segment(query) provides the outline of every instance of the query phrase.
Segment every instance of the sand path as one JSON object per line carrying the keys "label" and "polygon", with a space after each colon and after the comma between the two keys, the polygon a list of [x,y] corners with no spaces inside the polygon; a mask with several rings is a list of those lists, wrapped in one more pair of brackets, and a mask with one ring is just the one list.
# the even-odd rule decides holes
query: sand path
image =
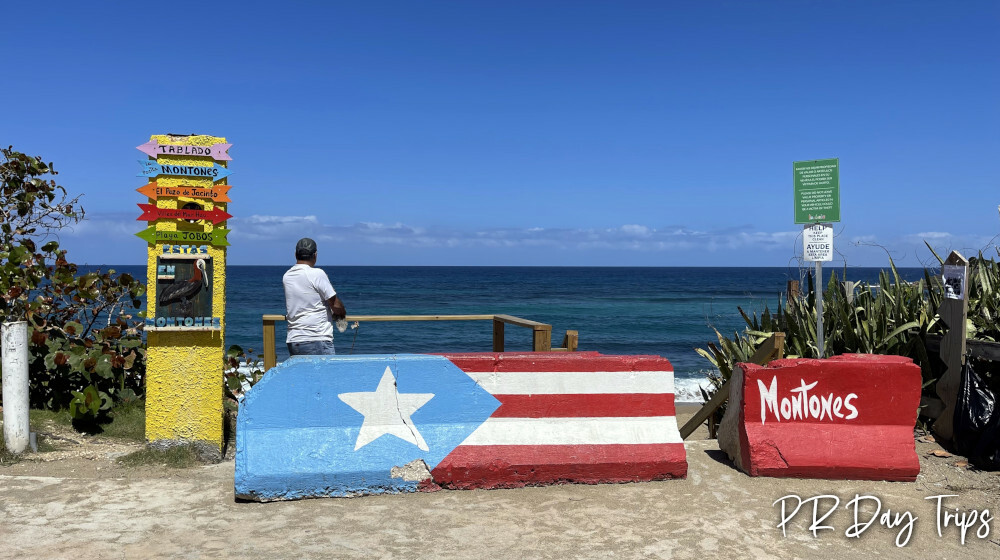
{"label": "sand path", "polygon": [[[954,523],[937,536],[935,503],[924,498],[941,494],[957,494],[944,503],[950,513],[956,507],[1000,511],[1000,476],[954,466],[957,459],[932,456],[937,444],[918,443],[923,472],[915,483],[899,483],[751,478],[734,469],[711,440],[697,439],[688,442],[689,477],[685,480],[598,486],[575,485],[488,491],[442,491],[434,493],[272,503],[236,503],[233,498],[233,461],[178,471],[164,468],[123,469],[112,461],[118,449],[93,455],[26,461],[0,469],[0,558],[389,558],[398,557],[451,558],[825,558],[842,560],[851,556],[883,558],[1000,558],[1000,521],[986,523],[989,535],[979,538],[985,528],[978,521],[968,531],[964,546]],[[877,496],[885,509],[917,516],[907,547],[894,546],[901,527],[887,528],[875,523],[856,540],[844,536],[854,521],[846,505],[856,494]],[[806,505],[788,525],[786,537],[778,527],[780,508],[772,502],[791,493],[806,498],[827,493],[840,497],[840,506],[823,524],[835,527],[814,537],[807,531],[813,507]],[[865,501],[861,521],[871,516],[873,501]]]}

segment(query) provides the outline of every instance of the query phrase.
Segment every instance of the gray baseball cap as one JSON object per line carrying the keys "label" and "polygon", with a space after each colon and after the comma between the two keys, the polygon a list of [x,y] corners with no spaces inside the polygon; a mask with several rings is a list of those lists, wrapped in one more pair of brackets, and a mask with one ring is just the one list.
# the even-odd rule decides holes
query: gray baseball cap
{"label": "gray baseball cap", "polygon": [[297,242],[295,250],[296,258],[302,260],[310,259],[317,251],[317,246],[314,240],[307,238],[302,238]]}

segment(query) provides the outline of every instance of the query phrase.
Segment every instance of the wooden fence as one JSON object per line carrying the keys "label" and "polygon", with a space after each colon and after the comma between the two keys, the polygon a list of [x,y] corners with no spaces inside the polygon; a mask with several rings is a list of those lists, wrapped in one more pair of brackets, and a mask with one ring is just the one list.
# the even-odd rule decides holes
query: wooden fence
{"label": "wooden fence", "polygon": [[[552,348],[551,341],[552,325],[504,314],[484,314],[482,315],[365,315],[347,316],[347,322],[392,322],[415,321],[492,321],[493,325],[492,348],[493,352],[504,352],[505,324],[532,329],[532,350],[537,352],[560,351],[576,351],[578,344],[578,330],[567,330],[561,347]],[[285,315],[263,315],[263,358],[265,371],[276,365],[276,353],[275,326],[277,322],[286,320]]]}
{"label": "wooden fence", "polygon": [[[692,418],[680,429],[681,439],[686,439],[721,406],[728,400],[730,385],[730,379],[726,381]],[[784,333],[773,333],[769,338],[765,340],[749,360],[749,362],[761,365],[765,365],[774,359],[781,359],[784,355]]]}

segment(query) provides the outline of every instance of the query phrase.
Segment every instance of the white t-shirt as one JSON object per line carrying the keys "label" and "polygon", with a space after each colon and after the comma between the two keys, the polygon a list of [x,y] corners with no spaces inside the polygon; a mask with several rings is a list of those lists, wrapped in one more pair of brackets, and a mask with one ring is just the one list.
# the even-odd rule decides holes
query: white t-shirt
{"label": "white t-shirt", "polygon": [[305,264],[296,264],[283,275],[283,282],[286,304],[287,335],[286,342],[333,341],[332,317],[325,302],[337,294],[324,271]]}

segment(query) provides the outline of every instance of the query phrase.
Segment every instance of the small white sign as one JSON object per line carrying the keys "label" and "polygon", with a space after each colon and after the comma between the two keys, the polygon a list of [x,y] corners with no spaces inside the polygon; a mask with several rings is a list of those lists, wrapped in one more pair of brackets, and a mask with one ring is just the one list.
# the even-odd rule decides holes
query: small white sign
{"label": "small white sign", "polygon": [[803,240],[804,246],[803,257],[805,261],[814,262],[820,261],[827,262],[833,260],[833,244],[834,234],[832,224],[811,224],[805,226],[803,232]]}
{"label": "small white sign", "polygon": [[966,274],[966,267],[963,265],[943,265],[943,280],[945,297],[951,299],[962,300],[965,296]]}

